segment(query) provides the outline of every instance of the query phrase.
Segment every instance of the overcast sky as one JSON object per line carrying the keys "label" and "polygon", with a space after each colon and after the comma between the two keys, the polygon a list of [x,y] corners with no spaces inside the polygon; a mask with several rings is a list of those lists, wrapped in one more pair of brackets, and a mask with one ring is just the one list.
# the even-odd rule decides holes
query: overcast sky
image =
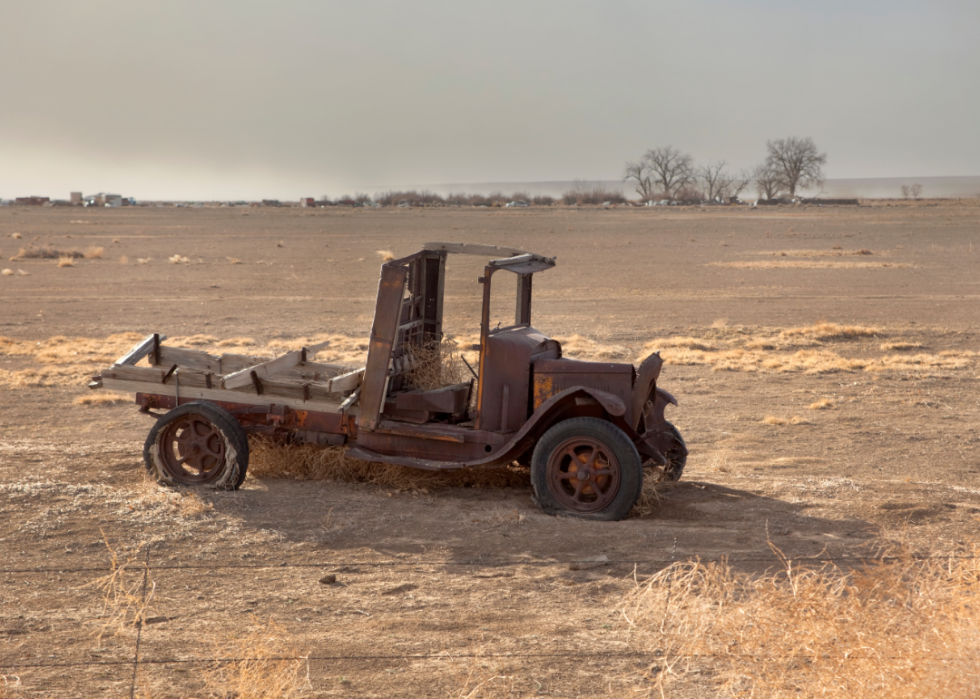
{"label": "overcast sky", "polygon": [[752,0],[489,2],[442,1],[210,0],[5,0],[0,19],[0,198],[40,194],[65,199],[70,190],[111,191],[141,198],[296,198],[404,185],[619,178],[626,160],[638,158],[649,147],[672,144],[702,161],[725,160],[736,169],[762,161],[767,138],[810,135],[828,155],[828,178],[980,175],[980,1]]}

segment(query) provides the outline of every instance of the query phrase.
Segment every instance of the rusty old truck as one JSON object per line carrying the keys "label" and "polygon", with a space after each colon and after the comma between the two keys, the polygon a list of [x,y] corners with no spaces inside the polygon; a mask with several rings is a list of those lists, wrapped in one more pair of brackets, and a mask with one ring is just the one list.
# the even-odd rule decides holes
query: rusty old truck
{"label": "rusty old truck", "polygon": [[[581,361],[563,357],[561,344],[531,326],[532,277],[555,266],[555,259],[511,248],[459,243],[426,243],[418,253],[383,263],[365,366],[357,369],[313,361],[321,346],[311,346],[273,358],[231,354],[215,355],[199,350],[165,345],[166,335],[152,334],[92,380],[91,387],[133,392],[141,411],[157,418],[144,445],[145,467],[161,484],[236,489],[244,482],[249,458],[248,434],[265,435],[302,443],[345,446],[350,458],[422,469],[489,468],[518,463],[529,467],[536,499],[545,512],[602,520],[625,518],[641,492],[645,467],[657,467],[658,477],[676,481],[682,474],[688,451],[680,432],[665,417],[665,407],[678,402],[657,384],[663,362],[657,351],[638,364]],[[443,337],[443,306],[447,259],[455,255],[479,255],[488,260],[476,282],[482,286],[482,313],[479,329],[479,359],[470,364],[471,380],[433,389],[412,385],[412,368],[422,347],[438,346]],[[490,311],[494,290],[502,288],[515,300],[513,323],[491,325]]]}

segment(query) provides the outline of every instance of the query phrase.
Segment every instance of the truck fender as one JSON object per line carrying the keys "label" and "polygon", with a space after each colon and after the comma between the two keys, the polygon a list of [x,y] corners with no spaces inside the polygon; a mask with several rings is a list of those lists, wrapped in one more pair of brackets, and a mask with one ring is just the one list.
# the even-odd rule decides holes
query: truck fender
{"label": "truck fender", "polygon": [[661,428],[666,421],[664,413],[668,403],[678,407],[678,402],[674,396],[667,391],[657,386],[654,392],[652,401],[648,401],[644,408],[644,423],[646,432],[657,431]]}

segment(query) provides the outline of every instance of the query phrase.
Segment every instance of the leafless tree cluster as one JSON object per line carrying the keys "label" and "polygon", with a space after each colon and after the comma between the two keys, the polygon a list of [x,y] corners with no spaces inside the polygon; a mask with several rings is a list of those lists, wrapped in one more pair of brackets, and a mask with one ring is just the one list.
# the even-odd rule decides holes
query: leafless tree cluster
{"label": "leafless tree cluster", "polygon": [[826,164],[826,154],[820,153],[811,138],[790,138],[767,141],[767,156],[763,163],[750,171],[742,170],[735,173],[726,170],[726,162],[722,161],[696,166],[692,157],[671,146],[649,149],[639,161],[627,162],[622,180],[634,183],[636,191],[644,202],[657,199],[684,200],[730,201],[754,183],[760,195],[773,200],[784,194],[795,196],[798,189],[806,189],[823,184],[822,165]]}
{"label": "leafless tree cluster", "polygon": [[621,192],[607,189],[599,184],[594,184],[581,180],[575,180],[572,189],[563,193],[562,202],[567,205],[580,205],[609,203],[614,204],[622,204],[627,201]]}
{"label": "leafless tree cluster", "polygon": [[901,190],[903,199],[907,199],[911,198],[917,200],[920,198],[922,190],[922,186],[917,183],[910,185],[902,185]]}

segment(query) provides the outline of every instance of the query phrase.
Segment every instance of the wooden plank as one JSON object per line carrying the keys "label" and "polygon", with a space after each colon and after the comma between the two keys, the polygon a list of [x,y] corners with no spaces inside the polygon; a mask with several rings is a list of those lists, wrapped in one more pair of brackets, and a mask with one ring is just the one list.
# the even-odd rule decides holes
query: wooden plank
{"label": "wooden plank", "polygon": [[[180,399],[198,399],[242,403],[252,405],[285,405],[298,410],[307,410],[336,413],[340,412],[340,401],[294,399],[267,395],[259,396],[253,393],[216,388],[210,389],[184,385],[183,380],[180,386]],[[138,392],[160,395],[176,396],[177,391],[172,379],[167,383],[122,380],[103,377],[103,388],[133,393]],[[356,415],[356,405],[348,411]]]}
{"label": "wooden plank", "polygon": [[521,255],[532,254],[526,251],[513,248],[504,248],[496,246],[480,244],[451,243],[447,242],[426,242],[423,246],[424,250],[443,251],[450,253],[465,254],[496,258],[501,257],[513,257]]}
{"label": "wooden plank", "polygon": [[160,357],[160,366],[169,367],[175,364],[182,368],[203,372],[208,371],[218,375],[220,368],[220,358],[201,350],[161,346],[159,351]]}
{"label": "wooden plank", "polygon": [[224,388],[235,389],[253,383],[252,373],[261,381],[282,371],[295,367],[302,362],[303,351],[293,351],[276,358],[240,370],[224,377],[221,383]]}
{"label": "wooden plank", "polygon": [[408,268],[385,264],[381,269],[374,319],[370,339],[366,370],[364,376],[360,401],[361,411],[358,424],[361,429],[371,430],[376,427],[385,399],[388,383],[388,370],[393,347],[397,334]]}
{"label": "wooden plank", "polygon": [[[286,370],[280,374],[280,378],[287,378],[305,381],[314,381],[323,382],[336,377],[353,372],[350,366],[334,365],[311,362],[307,362],[292,369]],[[357,371],[363,371],[362,368]]]}
{"label": "wooden plank", "polygon": [[[122,357],[116,361],[115,365],[134,365],[153,350],[154,342],[154,334],[150,334],[140,342],[135,345]],[[159,341],[161,342],[166,339],[166,335],[159,335]]]}
{"label": "wooden plank", "polygon": [[355,390],[361,386],[365,372],[364,367],[355,371],[332,378],[324,382],[326,390],[330,392],[345,392]]}
{"label": "wooden plank", "polygon": [[268,357],[260,357],[230,353],[225,353],[220,356],[220,374],[227,376],[246,367],[253,366],[268,360]]}
{"label": "wooden plank", "polygon": [[102,371],[103,384],[107,378],[125,381],[153,382],[160,384],[165,374],[163,370],[157,368],[147,367],[139,367],[128,365],[114,365]]}

